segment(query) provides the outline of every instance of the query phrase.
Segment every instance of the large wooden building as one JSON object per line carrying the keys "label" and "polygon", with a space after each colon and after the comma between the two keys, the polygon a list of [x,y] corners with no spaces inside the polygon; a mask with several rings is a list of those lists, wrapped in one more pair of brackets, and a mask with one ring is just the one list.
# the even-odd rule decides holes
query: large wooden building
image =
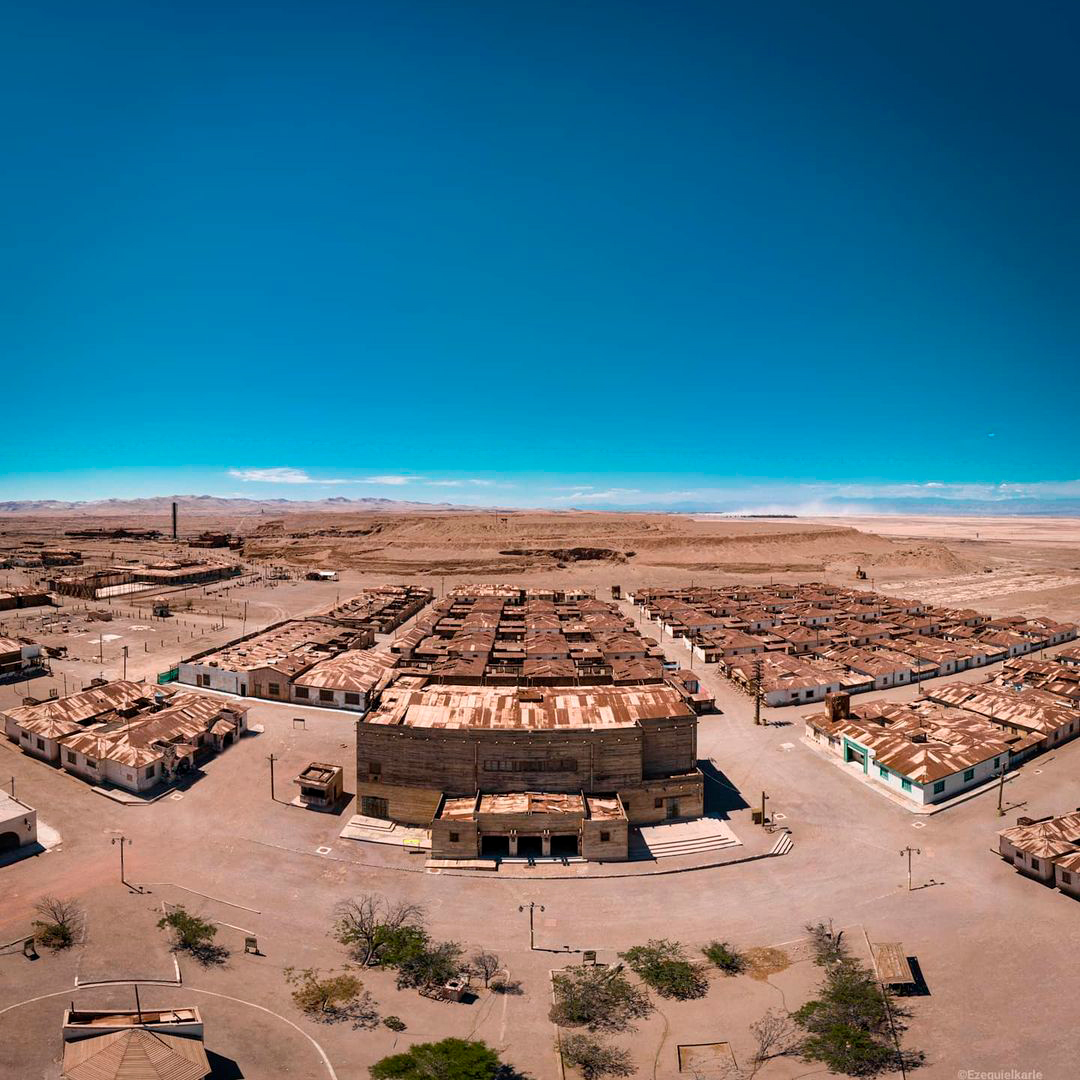
{"label": "large wooden building", "polygon": [[697,767],[697,716],[678,689],[665,681],[633,686],[470,686],[433,683],[427,676],[405,676],[383,692],[379,704],[357,724],[357,788],[362,815],[432,828],[432,855],[444,857],[581,855],[589,858],[626,859],[629,826],[703,814],[703,777]]}

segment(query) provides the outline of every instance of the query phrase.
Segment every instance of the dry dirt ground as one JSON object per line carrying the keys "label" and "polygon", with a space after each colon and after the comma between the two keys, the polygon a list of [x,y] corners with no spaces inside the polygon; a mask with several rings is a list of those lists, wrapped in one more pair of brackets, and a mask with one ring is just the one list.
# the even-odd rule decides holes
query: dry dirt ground
{"label": "dry dirt ground", "polygon": [[[353,718],[334,711],[256,703],[250,721],[264,729],[211,761],[180,798],[123,807],[0,741],[0,783],[13,775],[18,792],[63,839],[54,851],[0,867],[0,946],[28,932],[34,899],[47,892],[78,896],[89,914],[89,939],[70,953],[27,962],[17,950],[0,951],[0,1076],[31,1080],[58,1077],[60,1015],[71,999],[87,1009],[131,1003],[131,986],[76,988],[75,977],[139,980],[170,975],[172,962],[154,922],[162,901],[186,903],[215,921],[232,955],[221,969],[181,962],[182,986],[142,985],[143,1005],[199,1004],[220,1077],[362,1078],[372,1061],[411,1042],[455,1034],[482,1037],[534,1080],[560,1080],[547,1013],[549,972],[595,948],[603,960],[649,937],[680,938],[692,952],[716,937],[744,948],[776,945],[791,952],[792,967],[768,979],[716,979],[702,1002],[667,1003],[633,1035],[616,1038],[632,1052],[640,1076],[677,1080],[677,1044],[729,1041],[741,1062],[750,1052],[749,1025],[770,1006],[798,1007],[817,980],[799,945],[806,921],[832,918],[863,954],[866,940],[900,942],[918,959],[930,994],[912,1000],[907,1045],[927,1051],[927,1080],[957,1076],[960,1070],[1037,1070],[1047,1080],[1075,1077],[1068,949],[1080,908],[1061,894],[1021,878],[993,853],[996,830],[1022,812],[1036,816],[1080,806],[1080,740],[1026,766],[1007,787],[1010,817],[998,818],[992,792],[925,819],[893,804],[800,743],[802,709],[765,710],[768,727],[753,726],[749,701],[708,668],[701,675],[723,711],[700,721],[700,757],[711,764],[711,794],[737,835],[752,836],[751,808],[767,790],[770,811],[793,830],[794,849],[783,857],[707,869],[674,859],[669,875],[539,878],[425,873],[415,854],[339,839],[344,819],[288,807],[294,773],[311,759],[342,762],[353,791]],[[247,628],[316,610],[361,584],[393,578],[444,585],[512,577],[510,567],[529,566],[515,581],[581,584],[605,596],[611,583],[798,580],[853,581],[851,557],[874,569],[876,586],[940,599],[976,589],[968,604],[995,612],[1042,610],[1061,618],[1080,616],[1075,522],[1062,527],[1069,538],[943,535],[863,533],[848,523],[761,522],[677,523],[596,515],[524,515],[510,548],[591,546],[636,551],[632,557],[556,564],[544,556],[505,556],[491,573],[470,572],[466,564],[503,548],[494,523],[470,522],[464,539],[458,514],[442,543],[431,517],[413,525],[444,562],[408,546],[403,515],[388,521],[387,560],[411,563],[411,574],[363,565],[365,537],[320,537],[321,551],[354,551],[360,566],[308,554],[305,564],[341,569],[340,583],[254,581],[179,593],[180,615],[165,623],[146,618],[146,598],[113,601],[111,623],[87,623],[78,601],[56,612],[69,626],[53,635],[73,653],[30,689],[40,695],[98,674],[120,675],[126,643],[130,675],[152,675],[188,653],[231,638]],[[440,1005],[396,989],[385,975],[364,976],[380,1014],[402,1016],[406,1032],[309,1022],[291,1003],[282,970],[288,966],[339,969],[345,958],[327,933],[334,903],[366,890],[423,903],[434,935],[497,951],[524,993],[509,998],[482,994],[471,1005]],[[3,520],[0,543],[15,545],[28,536],[55,540],[58,526]],[[100,561],[168,551],[170,544],[83,545]],[[760,1080],[828,1075],[804,1063],[782,1059],[761,1069]],[[42,629],[33,611],[0,613],[0,631]],[[134,893],[119,882],[115,836],[128,836],[128,877],[146,890]],[[914,892],[907,892],[901,850],[916,845]],[[520,905],[538,903],[535,951]],[[241,952],[244,930],[258,934],[262,957]],[[0,707],[18,702],[26,687],[0,687]],[[277,802],[270,799],[268,758],[277,757]],[[686,663],[686,651],[665,641],[670,656]],[[31,574],[0,571],[16,584]],[[371,517],[338,526],[367,528]],[[911,697],[908,686],[881,696]]]}

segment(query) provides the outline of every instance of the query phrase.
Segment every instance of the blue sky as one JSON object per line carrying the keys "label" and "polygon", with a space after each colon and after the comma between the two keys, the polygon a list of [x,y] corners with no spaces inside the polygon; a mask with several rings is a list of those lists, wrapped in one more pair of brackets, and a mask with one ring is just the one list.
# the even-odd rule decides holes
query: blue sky
{"label": "blue sky", "polygon": [[1080,447],[1075,436],[1080,336],[1079,87],[1074,74],[1080,15],[1073,5],[668,2],[410,2],[140,5],[107,3],[29,5],[7,12],[0,76],[6,110],[0,320],[8,426],[0,456],[0,498],[71,498],[181,492],[301,497],[374,495],[506,504],[786,506],[940,495],[957,499],[1080,498]]}

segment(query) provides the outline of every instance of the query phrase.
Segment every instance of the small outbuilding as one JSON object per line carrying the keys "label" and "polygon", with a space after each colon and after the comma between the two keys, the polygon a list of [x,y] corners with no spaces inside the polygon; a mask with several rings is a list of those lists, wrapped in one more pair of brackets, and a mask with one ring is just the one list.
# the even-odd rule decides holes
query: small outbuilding
{"label": "small outbuilding", "polygon": [[37,823],[36,810],[7,793],[0,793],[0,855],[37,842]]}
{"label": "small outbuilding", "polygon": [[343,797],[343,767],[324,763],[312,762],[294,780],[300,787],[299,804],[308,808],[318,810],[331,810],[339,804]]}

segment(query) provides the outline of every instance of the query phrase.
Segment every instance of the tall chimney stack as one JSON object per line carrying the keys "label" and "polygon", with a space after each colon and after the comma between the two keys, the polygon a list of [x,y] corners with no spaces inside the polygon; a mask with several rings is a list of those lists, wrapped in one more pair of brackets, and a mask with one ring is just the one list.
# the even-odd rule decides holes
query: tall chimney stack
{"label": "tall chimney stack", "polygon": [[178,509],[176,501],[172,502],[172,537],[174,541],[178,539],[177,524],[177,515]]}

